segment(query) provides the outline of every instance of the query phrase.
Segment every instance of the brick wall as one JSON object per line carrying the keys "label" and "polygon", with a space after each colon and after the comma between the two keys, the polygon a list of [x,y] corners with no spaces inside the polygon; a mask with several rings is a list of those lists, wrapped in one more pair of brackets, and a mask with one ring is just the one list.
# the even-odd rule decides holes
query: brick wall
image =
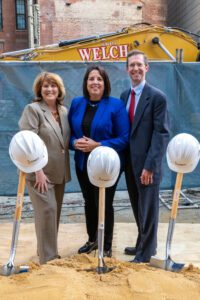
{"label": "brick wall", "polygon": [[165,24],[166,7],[165,4],[166,0],[144,0],[146,1],[128,0],[121,1],[113,0],[62,0],[48,1],[48,5],[45,5],[46,0],[40,0],[41,30],[41,44],[44,45],[58,42],[60,40],[66,40],[113,32],[136,23],[146,22],[154,24]]}
{"label": "brick wall", "polygon": [[[160,24],[162,25],[166,23],[166,0],[141,0],[143,1],[135,0],[37,0],[40,8],[40,45],[46,45],[56,43],[61,40],[66,40],[113,32],[136,23],[146,22],[154,24]],[[4,27],[2,32],[0,32],[0,52],[11,51],[27,48],[28,46],[28,31],[16,31],[15,24],[15,11],[14,0],[3,0],[3,21]]]}
{"label": "brick wall", "polygon": [[15,1],[11,0],[5,0],[7,1],[2,1],[3,21],[3,29],[0,33],[0,52],[3,52],[17,50],[23,49],[28,47],[28,35],[27,30],[21,31],[17,31],[16,28],[15,6]]}
{"label": "brick wall", "polygon": [[151,24],[158,25],[166,25],[166,19],[167,9],[166,0],[153,0],[155,1],[149,0],[145,0],[147,1],[141,1],[144,3],[143,6],[143,22],[147,22]]}

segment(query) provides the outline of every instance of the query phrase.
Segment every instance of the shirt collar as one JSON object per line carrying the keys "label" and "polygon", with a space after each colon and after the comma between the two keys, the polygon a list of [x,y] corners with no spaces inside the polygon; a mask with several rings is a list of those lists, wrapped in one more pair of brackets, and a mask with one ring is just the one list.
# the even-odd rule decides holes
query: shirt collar
{"label": "shirt collar", "polygon": [[144,79],[140,84],[134,87],[134,89],[132,86],[131,90],[134,90],[135,94],[137,95],[141,94],[142,91],[146,82]]}

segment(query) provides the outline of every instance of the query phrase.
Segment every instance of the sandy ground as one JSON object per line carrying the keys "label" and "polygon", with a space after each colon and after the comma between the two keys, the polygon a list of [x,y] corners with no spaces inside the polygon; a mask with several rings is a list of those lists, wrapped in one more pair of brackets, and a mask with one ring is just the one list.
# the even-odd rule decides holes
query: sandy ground
{"label": "sandy ground", "polygon": [[[38,266],[38,259],[36,253],[36,243],[33,223],[22,223],[20,230],[19,240],[15,262],[15,266],[28,264],[30,269],[28,273],[17,274],[6,277],[0,275],[0,300],[54,300],[89,299],[96,300],[100,299],[105,300],[123,299],[152,300],[187,300],[200,299],[200,255],[200,224],[176,224],[172,248],[172,257],[177,262],[185,262],[185,268],[181,273],[176,273],[154,268],[148,264],[134,264],[127,261],[132,258],[124,255],[123,252],[124,247],[128,245],[133,245],[136,234],[136,228],[134,223],[119,223],[115,224],[115,228],[113,246],[113,259],[105,259],[106,265],[111,268],[115,267],[111,272],[99,275],[96,271],[98,264],[98,258],[93,253],[89,255],[77,255],[77,250],[86,240],[85,225],[80,223],[72,224],[61,224],[59,234],[59,252],[63,259],[53,261],[43,266]],[[4,223],[0,225],[0,262],[1,266],[7,262],[9,254],[12,231],[12,223]],[[165,247],[165,243],[168,225],[160,222],[159,227],[159,233],[158,254],[162,259],[164,257]]]}

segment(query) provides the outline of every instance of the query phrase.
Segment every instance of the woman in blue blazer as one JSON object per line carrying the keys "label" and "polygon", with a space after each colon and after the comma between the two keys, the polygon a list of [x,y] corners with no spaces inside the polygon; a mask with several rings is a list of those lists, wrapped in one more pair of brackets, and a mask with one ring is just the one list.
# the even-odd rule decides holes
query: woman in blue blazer
{"label": "woman in blue blazer", "polygon": [[[123,102],[116,98],[110,97],[111,88],[109,79],[105,70],[101,66],[93,65],[88,67],[83,80],[83,97],[76,97],[72,101],[69,113],[69,122],[71,130],[70,148],[75,150],[75,164],[77,176],[85,202],[85,210],[86,224],[88,236],[88,240],[78,251],[78,253],[89,253],[97,248],[98,209],[98,188],[90,183],[87,172],[87,159],[91,151],[95,148],[101,145],[110,147],[118,152],[121,162],[121,168],[123,168],[124,150],[128,146],[129,132],[129,121],[125,106]],[[115,185],[106,189],[105,227],[104,256],[112,257],[112,244],[114,221],[113,201],[116,188],[119,177]]]}

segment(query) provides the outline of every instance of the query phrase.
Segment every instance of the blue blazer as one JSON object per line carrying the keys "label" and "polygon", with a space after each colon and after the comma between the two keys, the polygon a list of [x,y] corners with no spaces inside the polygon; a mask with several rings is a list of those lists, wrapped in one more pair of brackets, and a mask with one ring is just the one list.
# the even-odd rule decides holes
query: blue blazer
{"label": "blue blazer", "polygon": [[[103,98],[99,103],[98,108],[92,122],[91,130],[91,134],[90,138],[96,141],[96,142],[100,142],[102,146],[107,146],[112,148],[117,151],[121,160],[121,164],[123,164],[124,150],[128,147],[129,138],[130,124],[124,102],[116,98],[110,97],[108,98]],[[83,137],[82,123],[88,102],[87,98],[81,97],[75,97],[72,101],[68,116],[71,129],[70,149],[74,149],[73,144],[75,139]],[[84,164],[87,154],[81,151],[77,150],[75,152],[75,161],[77,166],[82,170],[84,166]]]}

